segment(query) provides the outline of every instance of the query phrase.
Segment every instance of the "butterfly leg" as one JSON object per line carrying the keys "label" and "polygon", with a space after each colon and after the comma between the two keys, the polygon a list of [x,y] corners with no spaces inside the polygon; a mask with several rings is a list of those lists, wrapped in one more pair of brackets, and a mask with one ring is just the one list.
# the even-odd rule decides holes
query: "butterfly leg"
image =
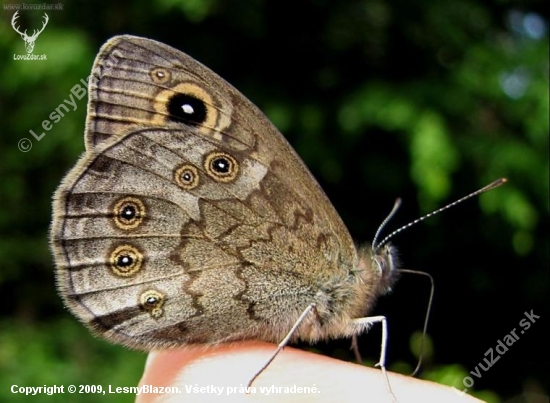
{"label": "butterfly leg", "polygon": [[[397,400],[391,388],[385,365],[386,359],[387,340],[388,336],[387,321],[385,316],[374,316],[370,317],[354,319],[352,323],[362,328],[364,328],[376,323],[382,323],[382,337],[380,357],[379,362],[374,366],[380,367],[389,393],[392,397],[392,401],[397,402]],[[356,347],[356,342],[354,337],[355,345]]]}
{"label": "butterfly leg", "polygon": [[302,313],[286,336],[284,338],[279,344],[277,348],[274,352],[262,367],[255,374],[248,383],[249,388],[259,375],[267,368],[280,352],[289,342],[295,332],[312,310],[315,309],[316,305],[315,303],[311,303]]}
{"label": "butterfly leg", "polygon": [[357,363],[361,364],[363,360],[358,347],[358,342],[357,335],[355,334],[353,334],[352,339],[351,349],[353,350],[355,358],[357,362]]}

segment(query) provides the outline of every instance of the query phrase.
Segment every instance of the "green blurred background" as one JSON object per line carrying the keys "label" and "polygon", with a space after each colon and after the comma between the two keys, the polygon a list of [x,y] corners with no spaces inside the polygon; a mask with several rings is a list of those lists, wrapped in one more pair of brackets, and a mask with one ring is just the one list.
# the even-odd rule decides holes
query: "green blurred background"
{"label": "green blurred background", "polygon": [[[42,121],[69,96],[71,88],[88,75],[97,50],[111,35],[127,33],[153,38],[185,51],[217,72],[258,105],[281,130],[314,173],[358,242],[368,242],[398,196],[405,201],[388,231],[505,175],[510,183],[411,228],[395,238],[404,268],[427,271],[435,277],[436,288],[422,377],[464,389],[463,378],[487,357],[483,354],[517,326],[527,310],[541,316],[481,379],[468,392],[492,402],[536,402],[548,400],[550,374],[548,353],[549,233],[549,154],[548,7],[544,1],[400,0],[317,0],[292,2],[259,0],[158,0],[109,2],[65,2],[62,11],[48,10],[49,23],[36,42],[34,54],[47,54],[47,61],[14,61],[13,54],[26,54],[22,39],[10,25],[15,10],[0,10],[0,185],[0,402],[68,401],[69,395],[27,397],[10,393],[10,385],[30,386],[79,384],[125,386],[137,385],[146,356],[94,338],[62,305],[54,287],[54,269],[47,240],[51,211],[51,194],[82,151],[86,98],[38,141],[28,132],[42,133]],[[415,365],[415,352],[430,288],[424,279],[404,275],[391,296],[382,298],[374,313],[389,316],[389,368],[406,373]],[[380,330],[375,327],[360,341],[363,354],[374,364],[379,350]],[[351,360],[348,339],[314,346],[322,353]],[[43,11],[22,10],[18,22],[28,33],[41,26]],[[26,137],[33,145],[26,153],[18,150],[18,142]],[[131,402],[135,396],[114,395],[104,400]],[[77,401],[101,401],[95,395],[79,395]]]}

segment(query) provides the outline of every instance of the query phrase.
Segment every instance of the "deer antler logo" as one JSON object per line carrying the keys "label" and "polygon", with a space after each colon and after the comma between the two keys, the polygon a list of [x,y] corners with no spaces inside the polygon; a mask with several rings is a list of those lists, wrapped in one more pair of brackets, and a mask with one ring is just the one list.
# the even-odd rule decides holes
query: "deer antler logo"
{"label": "deer antler logo", "polygon": [[22,38],[25,42],[26,51],[30,54],[34,48],[35,42],[40,33],[43,31],[49,20],[49,18],[47,14],[44,15],[45,20],[41,29],[39,30],[34,30],[33,34],[29,37],[26,33],[26,29],[24,32],[19,31],[19,27],[16,27],[16,20],[18,17],[18,12],[17,10],[11,20],[12,26],[16,32],[20,34]]}

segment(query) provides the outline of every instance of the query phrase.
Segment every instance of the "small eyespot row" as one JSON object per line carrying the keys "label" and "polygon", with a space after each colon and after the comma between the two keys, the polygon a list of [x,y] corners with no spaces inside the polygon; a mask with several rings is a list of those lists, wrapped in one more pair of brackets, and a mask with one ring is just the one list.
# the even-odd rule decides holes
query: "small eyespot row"
{"label": "small eyespot row", "polygon": [[115,202],[113,209],[113,214],[115,225],[119,228],[126,231],[135,229],[142,223],[146,215],[146,208],[144,203],[139,199],[135,197],[125,197]]}
{"label": "small eyespot row", "polygon": [[159,67],[155,68],[150,71],[150,76],[153,82],[157,84],[165,84],[171,80],[171,75],[170,73],[167,69]]}
{"label": "small eyespot row", "polygon": [[112,271],[116,276],[123,277],[129,277],[134,275],[141,270],[143,263],[143,253],[136,247],[129,244],[124,244],[117,247],[109,254],[109,264]]}
{"label": "small eyespot row", "polygon": [[190,190],[195,188],[199,185],[200,179],[198,171],[196,167],[192,165],[188,164],[183,164],[177,168],[174,172],[174,179],[178,186],[186,190]]}
{"label": "small eyespot row", "polygon": [[213,152],[206,156],[204,163],[204,167],[207,174],[213,179],[218,182],[231,182],[236,179],[239,171],[239,163],[234,157],[224,152]]}
{"label": "small eyespot row", "polygon": [[147,311],[148,311],[152,318],[157,319],[161,317],[164,313],[163,307],[165,300],[165,296],[157,290],[151,289],[152,290],[147,290],[141,293],[139,300],[140,306]]}

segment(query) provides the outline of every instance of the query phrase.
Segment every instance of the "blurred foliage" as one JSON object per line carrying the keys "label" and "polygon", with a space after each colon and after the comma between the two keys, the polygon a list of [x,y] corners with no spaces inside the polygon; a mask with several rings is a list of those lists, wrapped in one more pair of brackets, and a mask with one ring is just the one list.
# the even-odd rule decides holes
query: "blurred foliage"
{"label": "blurred foliage", "polygon": [[[10,394],[12,385],[22,386],[65,385],[65,394],[53,394],[46,399],[52,402],[65,402],[69,400],[66,392],[68,385],[101,385],[106,392],[109,386],[135,386],[142,372],[144,363],[144,354],[139,354],[104,342],[94,338],[89,332],[82,332],[82,325],[67,316],[46,322],[24,323],[4,320],[0,323],[2,330],[0,337],[1,348],[0,353],[0,368],[2,372],[2,380],[0,381],[2,401],[27,402],[33,398],[40,402],[47,398],[43,394],[32,397],[22,394]],[[77,402],[98,402],[97,394],[78,394]],[[116,396],[122,401],[133,401],[134,396]]]}
{"label": "blurred foliage", "polygon": [[[435,276],[436,292],[429,330],[429,350],[420,376],[460,388],[464,378],[484,357],[485,352],[516,326],[527,310],[542,317],[468,392],[494,403],[549,394],[548,337],[549,134],[548,29],[547,5],[541,1],[494,1],[313,0],[300,2],[196,0],[124,1],[120,2],[70,2],[60,11],[47,11],[51,20],[36,42],[34,54],[47,54],[47,61],[14,61],[13,54],[25,54],[24,43],[9,25],[14,11],[0,11],[0,117],[4,127],[0,142],[0,284],[3,300],[0,310],[0,401],[40,401],[44,399],[11,394],[10,385],[79,384],[130,386],[138,383],[145,356],[93,338],[62,306],[55,289],[54,270],[47,243],[51,194],[82,151],[86,100],[82,100],[47,132],[41,124],[71,94],[70,90],[88,75],[98,46],[114,34],[129,33],[159,40],[189,53],[228,80],[265,111],[299,152],[343,217],[355,239],[369,240],[398,195],[405,203],[390,226],[398,226],[505,175],[510,183],[396,236],[405,267],[424,270]],[[429,288],[424,281],[403,276],[391,298],[383,298],[375,312],[390,317],[390,367],[410,372],[416,359],[409,349],[409,339],[421,326]],[[349,359],[347,340],[316,346],[327,354]],[[31,31],[41,25],[42,11],[21,11],[20,24]],[[375,363],[380,340],[377,328],[360,341]],[[28,153],[18,150],[18,142],[25,137],[33,144]],[[93,395],[80,395],[79,400],[97,401]],[[133,401],[133,396],[116,395],[120,401]],[[46,133],[39,141],[29,133]],[[62,394],[47,400],[64,401]]]}

